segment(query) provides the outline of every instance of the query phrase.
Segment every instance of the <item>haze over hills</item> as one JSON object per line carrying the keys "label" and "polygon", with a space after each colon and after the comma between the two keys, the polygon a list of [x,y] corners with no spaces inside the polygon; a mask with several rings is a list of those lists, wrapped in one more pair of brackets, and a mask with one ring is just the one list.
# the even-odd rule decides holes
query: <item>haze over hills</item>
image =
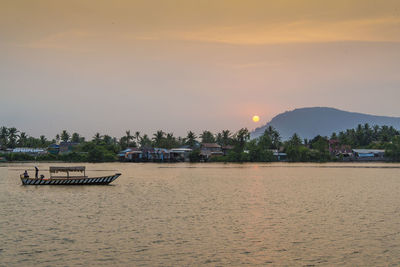
{"label": "haze over hills", "polygon": [[255,138],[261,135],[267,127],[271,125],[280,132],[282,140],[287,140],[295,133],[299,134],[301,138],[311,139],[318,135],[329,136],[334,132],[338,133],[347,129],[355,128],[359,124],[363,124],[367,123],[371,125],[386,125],[395,127],[396,129],[400,129],[400,117],[378,116],[344,111],[333,108],[323,107],[311,107],[309,108],[301,108],[279,114],[273,118],[270,122],[263,126],[255,129],[251,134],[251,138]]}

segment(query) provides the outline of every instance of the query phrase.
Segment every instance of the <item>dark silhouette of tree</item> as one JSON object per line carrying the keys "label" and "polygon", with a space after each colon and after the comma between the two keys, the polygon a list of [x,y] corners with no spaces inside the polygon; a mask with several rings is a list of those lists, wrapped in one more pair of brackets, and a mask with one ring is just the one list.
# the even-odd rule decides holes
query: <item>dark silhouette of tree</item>
{"label": "dark silhouette of tree", "polygon": [[63,130],[60,136],[61,140],[65,142],[69,141],[70,137],[70,134],[65,130]]}
{"label": "dark silhouette of tree", "polygon": [[154,134],[153,135],[153,143],[154,147],[162,147],[164,136],[165,138],[165,132],[161,131],[163,130],[159,130]]}
{"label": "dark silhouette of tree", "polygon": [[102,136],[101,134],[97,132],[93,137],[92,140],[95,144],[100,144],[100,143],[102,140]]}
{"label": "dark silhouette of tree", "polygon": [[126,142],[126,146],[129,147],[131,144],[131,140],[133,140],[133,136],[131,134],[130,130],[127,130],[126,133],[126,137],[125,135],[126,139],[125,137]]}
{"label": "dark silhouette of tree", "polygon": [[400,161],[400,136],[395,136],[392,141],[391,143],[387,144],[387,148],[385,154],[386,157],[393,161]]}
{"label": "dark silhouette of tree", "polygon": [[20,132],[20,133],[18,137],[18,143],[17,141],[18,146],[23,147],[25,147],[27,145],[28,137],[25,132]]}
{"label": "dark silhouette of tree", "polygon": [[217,134],[216,139],[216,141],[219,145],[224,146],[232,145],[233,144],[232,133],[228,130],[223,130],[222,132]]}
{"label": "dark silhouette of tree", "polygon": [[0,147],[3,146],[3,147],[7,147],[8,142],[8,138],[9,132],[7,127],[3,126],[0,129]]}
{"label": "dark silhouette of tree", "polygon": [[135,140],[138,146],[139,146],[140,140],[141,134],[140,136],[140,131],[136,131],[134,135]]}
{"label": "dark silhouette of tree", "polygon": [[213,133],[209,131],[206,130],[201,133],[203,134],[200,134],[201,142],[204,143],[215,143],[215,138]]}
{"label": "dark silhouette of tree", "polygon": [[152,141],[150,139],[147,134],[144,134],[140,139],[140,147],[144,148],[145,147],[150,147],[152,145]]}
{"label": "dark silhouette of tree", "polygon": [[249,140],[250,136],[250,134],[247,128],[243,128],[236,132],[233,138],[235,149],[236,152],[243,152],[246,142]]}
{"label": "dark silhouette of tree", "polygon": [[15,148],[17,143],[18,133],[19,131],[14,127],[12,127],[8,129],[8,147],[13,148]]}
{"label": "dark silhouette of tree", "polygon": [[75,132],[72,134],[71,141],[75,143],[79,143],[81,142],[81,138],[79,134]]}
{"label": "dark silhouette of tree", "polygon": [[197,137],[195,133],[191,131],[190,130],[187,134],[186,139],[186,143],[190,148],[194,148],[196,144],[196,139]]}

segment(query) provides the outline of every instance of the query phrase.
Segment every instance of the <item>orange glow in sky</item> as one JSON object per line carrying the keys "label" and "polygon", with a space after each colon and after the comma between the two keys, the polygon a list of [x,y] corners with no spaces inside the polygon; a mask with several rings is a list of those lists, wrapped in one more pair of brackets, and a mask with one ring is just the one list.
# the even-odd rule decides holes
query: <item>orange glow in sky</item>
{"label": "orange glow in sky", "polygon": [[199,133],[204,130],[216,132],[225,129],[237,130],[243,127],[250,127],[257,121],[248,119],[255,110],[266,122],[279,113],[299,107],[326,106],[352,111],[381,115],[399,116],[400,80],[398,74],[400,67],[400,0],[367,1],[363,0],[284,0],[276,1],[254,0],[243,1],[233,0],[204,1],[192,0],[147,1],[143,0],[118,0],[114,1],[82,0],[59,1],[45,0],[22,0],[18,1],[0,1],[0,122],[6,126],[13,126],[34,136],[44,134],[52,136],[64,129],[91,137],[97,132],[116,136],[124,134],[126,129],[149,134],[160,129],[183,136],[190,130]]}

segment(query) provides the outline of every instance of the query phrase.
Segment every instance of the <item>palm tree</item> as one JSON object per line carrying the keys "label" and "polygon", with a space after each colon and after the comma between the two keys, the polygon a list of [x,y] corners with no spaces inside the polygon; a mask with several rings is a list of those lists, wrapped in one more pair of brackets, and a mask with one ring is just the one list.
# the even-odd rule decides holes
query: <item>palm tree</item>
{"label": "palm tree", "polygon": [[27,138],[28,138],[25,132],[21,132],[18,139],[18,145],[22,147],[26,146],[27,144]]}
{"label": "palm tree", "polygon": [[247,128],[242,128],[235,134],[235,138],[236,148],[241,151],[243,151],[245,145],[247,140],[250,138],[250,134]]}
{"label": "palm tree", "polygon": [[177,144],[178,146],[182,146],[186,144],[186,138],[183,138],[179,136],[177,140]]}
{"label": "palm tree", "polygon": [[133,136],[131,134],[130,130],[127,130],[126,133],[126,144],[128,148],[130,145],[130,140],[134,139],[133,138]]}
{"label": "palm tree", "polygon": [[79,134],[75,132],[75,133],[72,134],[71,141],[75,143],[79,143],[81,140],[80,141],[80,136]]}
{"label": "palm tree", "polygon": [[165,140],[165,145],[166,147],[164,148],[170,149],[177,146],[178,144],[176,139],[173,135],[173,133],[168,133]]}
{"label": "palm tree", "polygon": [[8,140],[8,128],[3,126],[3,127],[0,128],[0,146],[4,146],[4,148],[7,144]]}
{"label": "palm tree", "polygon": [[215,138],[212,132],[206,130],[201,133],[203,134],[200,134],[201,142],[204,143],[215,143]]}
{"label": "palm tree", "polygon": [[136,131],[135,134],[134,134],[137,145],[139,146],[140,138],[140,132],[138,131]]}
{"label": "palm tree", "polygon": [[40,136],[40,141],[41,147],[45,147],[46,145],[46,141],[47,143],[46,137],[43,135]]}
{"label": "palm tree", "polygon": [[230,131],[228,130],[223,130],[222,133],[222,145],[225,146],[230,145],[232,142],[232,135]]}
{"label": "palm tree", "polygon": [[95,142],[95,144],[99,144],[101,142],[102,138],[101,134],[97,132],[93,137],[93,140],[91,140]]}
{"label": "palm tree", "polygon": [[186,140],[186,144],[190,146],[191,148],[195,148],[194,147],[196,143],[196,139],[197,137],[194,132],[190,131],[187,134]]}
{"label": "palm tree", "polygon": [[8,135],[9,145],[7,145],[11,148],[15,148],[18,135],[18,131],[19,132],[15,127],[12,127],[8,129]]}
{"label": "palm tree", "polygon": [[112,137],[108,135],[104,135],[103,137],[103,141],[108,145],[112,144]]}
{"label": "palm tree", "polygon": [[280,135],[278,131],[273,127],[269,125],[265,131],[270,138],[272,142],[273,148],[278,149],[280,149],[279,148],[281,141]]}
{"label": "palm tree", "polygon": [[298,135],[297,133],[294,133],[292,137],[289,139],[288,143],[293,146],[296,147],[301,146],[299,145],[303,145],[302,144],[301,138]]}
{"label": "palm tree", "polygon": [[166,133],[161,130],[159,130],[154,134],[153,135],[154,146],[156,147],[159,147],[161,145],[162,141],[164,138],[165,134]]}
{"label": "palm tree", "polygon": [[145,134],[140,138],[140,146],[143,147],[149,146],[151,145],[151,141],[148,136],[149,135]]}
{"label": "palm tree", "polygon": [[65,142],[67,142],[70,138],[70,134],[65,130],[63,130],[61,134],[61,140]]}

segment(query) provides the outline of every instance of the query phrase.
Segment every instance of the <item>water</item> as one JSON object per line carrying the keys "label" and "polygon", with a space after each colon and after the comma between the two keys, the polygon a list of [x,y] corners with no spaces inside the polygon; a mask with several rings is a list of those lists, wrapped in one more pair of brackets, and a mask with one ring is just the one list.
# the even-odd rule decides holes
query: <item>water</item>
{"label": "water", "polygon": [[[122,176],[109,186],[20,186],[19,174],[27,169],[33,170],[33,163],[21,164],[2,164],[0,168],[0,266],[199,266],[255,266],[259,265],[320,266],[387,266],[400,264],[400,165],[390,164],[215,164],[87,164],[88,175],[93,176],[121,172]],[[39,164],[39,170],[48,169],[49,164]]]}

